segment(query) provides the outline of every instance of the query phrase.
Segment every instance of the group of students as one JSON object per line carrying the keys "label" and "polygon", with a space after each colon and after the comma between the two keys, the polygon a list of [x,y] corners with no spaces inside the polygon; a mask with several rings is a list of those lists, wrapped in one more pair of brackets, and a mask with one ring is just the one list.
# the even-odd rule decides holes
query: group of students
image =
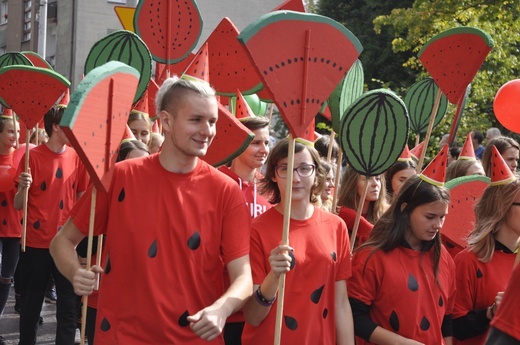
{"label": "group of students", "polygon": [[[520,343],[520,326],[514,318],[498,319],[505,308],[501,300],[518,296],[504,293],[512,272],[519,231],[520,184],[512,171],[506,183],[489,186],[476,206],[476,223],[465,249],[453,260],[441,243],[441,231],[450,201],[449,192],[421,174],[415,174],[416,163],[408,159],[396,163],[384,176],[365,177],[347,168],[339,185],[338,210],[330,209],[334,170],[313,147],[296,140],[293,171],[289,171],[289,139],[281,139],[273,148],[269,148],[269,121],[260,117],[241,120],[256,136],[247,149],[227,166],[214,169],[202,160],[216,133],[217,99],[208,84],[170,77],[162,84],[157,97],[157,111],[165,137],[160,153],[118,163],[114,169],[109,191],[96,193],[94,235],[106,235],[101,266],[84,267],[82,242],[88,233],[92,195],[82,166],[70,171],[66,166],[78,160],[56,122],[48,120],[52,135],[62,144],[38,150],[57,156],[70,153],[69,163],[38,165],[39,156],[31,151],[30,174],[20,163],[16,204],[24,188],[29,188],[28,244],[20,265],[45,265],[47,279],[49,268],[57,275],[58,307],[69,300],[61,285],[78,295],[92,294],[98,274],[102,272],[98,301],[89,310],[95,313],[95,327],[89,328],[88,340],[101,344],[143,344],[206,343],[207,339],[217,344],[264,344],[273,342],[277,308],[278,280],[283,273],[286,277],[281,339],[282,344],[423,344],[484,343],[491,318],[496,329],[489,336],[505,345],[504,336]],[[281,245],[288,175],[293,175],[288,245]],[[27,284],[22,291],[22,311],[43,301],[41,284],[37,288]],[[36,333],[33,310],[24,316],[31,319],[32,330],[21,328],[20,344],[34,344]],[[45,226],[57,235],[45,237],[45,244],[36,247],[29,239]],[[33,209],[39,202],[53,217],[57,224],[44,224]],[[63,192],[37,197],[52,186],[58,185],[67,173],[67,198]],[[70,316],[58,313],[57,344],[70,344],[60,326]],[[356,209],[363,203],[358,237],[350,239]],[[145,117],[145,130],[129,123],[136,137],[151,129]],[[360,198],[367,178],[370,184],[365,201]],[[121,148],[121,160],[132,157]],[[355,249],[351,258],[350,241],[355,241]]]}

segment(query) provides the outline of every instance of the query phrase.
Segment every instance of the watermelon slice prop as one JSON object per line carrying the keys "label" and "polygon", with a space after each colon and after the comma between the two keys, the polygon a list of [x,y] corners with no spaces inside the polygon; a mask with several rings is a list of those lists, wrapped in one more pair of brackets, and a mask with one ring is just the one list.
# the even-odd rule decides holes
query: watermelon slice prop
{"label": "watermelon slice prop", "polygon": [[[275,11],[262,16],[243,30],[238,39],[247,49],[261,76],[264,87],[268,88],[291,134],[288,156],[288,169],[293,169],[295,138],[300,137],[305,138],[310,126],[319,110],[330,94],[343,78],[362,51],[362,46],[357,38],[345,27],[329,18],[317,15],[290,11]],[[292,191],[292,174],[288,175],[284,210],[284,218],[282,236],[282,244],[288,244],[288,240]],[[281,339],[282,318],[285,280],[285,275],[280,275],[279,292],[275,327],[275,344],[279,344]]]}
{"label": "watermelon slice prop", "polygon": [[[125,130],[128,117],[139,81],[140,75],[136,69],[120,62],[112,61],[91,70],[80,83],[72,95],[71,100],[60,123],[62,129],[84,164],[93,183],[87,250],[87,270],[91,270],[91,263],[95,209],[97,189],[106,192],[110,183],[113,168],[115,164],[118,149]],[[86,322],[87,300],[85,300],[82,310],[82,324],[80,338],[82,343],[85,338],[85,328],[83,324]],[[98,252],[102,252],[102,238],[101,235],[98,239]]]}
{"label": "watermelon slice prop", "polygon": [[485,32],[477,28],[469,27],[457,27],[442,32],[431,39],[425,44],[419,52],[418,56],[425,68],[433,78],[435,82],[440,88],[435,99],[425,140],[425,149],[422,153],[418,163],[418,171],[421,169],[433,126],[435,115],[439,106],[441,95],[441,91],[451,103],[456,104],[461,102],[468,86],[475,76],[494,44],[490,36]]}
{"label": "watermelon slice prop", "polygon": [[197,44],[201,34],[203,22],[197,4],[194,0],[170,0],[166,1],[146,0],[142,0],[138,3],[134,17],[134,26],[136,34],[140,36],[149,48],[154,60],[167,65],[176,63],[187,57]]}
{"label": "watermelon slice prop", "polygon": [[141,38],[132,32],[124,30],[118,30],[97,41],[90,50],[85,62],[84,73],[86,75],[92,70],[110,61],[119,61],[133,67],[140,73],[140,77],[138,87],[134,97],[134,103],[138,102],[145,92],[147,88],[152,75],[152,59],[148,48]]}
{"label": "watermelon slice prop", "polygon": [[281,4],[271,11],[288,10],[305,13],[306,11],[305,7],[302,1],[303,0],[287,0]]}
{"label": "watermelon slice prop", "polygon": [[215,138],[209,147],[206,154],[206,155],[201,158],[208,163],[216,167],[220,166],[229,162],[235,158],[247,149],[250,143],[254,138],[254,134],[230,113],[227,108],[219,103],[218,106],[218,118]]}
{"label": "watermelon slice prop", "polygon": [[[355,100],[346,111],[341,123],[340,134],[340,143],[346,159],[350,167],[360,174],[368,177],[382,174],[397,161],[406,145],[408,136],[409,118],[407,109],[403,101],[391,91],[383,89],[378,89],[367,92]],[[351,238],[355,239],[359,225],[363,202],[359,202]],[[370,180],[366,178],[364,190],[360,200],[365,200]],[[351,243],[351,252],[355,243],[354,239]]]}
{"label": "watermelon slice prop", "polygon": [[36,53],[31,51],[22,51],[21,54],[22,54],[36,67],[46,68],[49,69],[53,69],[52,67],[43,57]]}
{"label": "watermelon slice prop", "polygon": [[[6,67],[7,66],[16,65],[33,66],[32,62],[25,56],[21,53],[17,52],[7,52],[9,53],[2,54],[0,57],[0,68]],[[0,103],[4,107],[9,107],[6,102],[2,99],[0,94]]]}

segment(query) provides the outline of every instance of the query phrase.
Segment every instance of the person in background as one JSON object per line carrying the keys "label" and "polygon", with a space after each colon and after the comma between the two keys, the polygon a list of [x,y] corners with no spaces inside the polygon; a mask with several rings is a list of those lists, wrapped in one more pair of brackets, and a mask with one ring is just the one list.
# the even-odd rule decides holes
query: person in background
{"label": "person in background", "polygon": [[518,163],[520,152],[520,146],[518,142],[510,137],[501,136],[492,139],[487,143],[486,147],[482,156],[482,164],[486,173],[486,176],[491,177],[491,165],[492,147],[495,146],[500,154],[501,154],[507,165],[512,172],[515,173],[518,167]]}
{"label": "person in background", "polygon": [[161,148],[164,141],[164,137],[162,134],[153,132],[152,131],[151,136],[149,147],[150,154],[153,154],[159,152]]}
{"label": "person in background", "polygon": [[499,129],[495,127],[490,127],[486,132],[486,140],[487,144],[491,139],[498,137],[502,135],[500,129]]}
{"label": "person in background", "polygon": [[461,152],[461,148],[456,146],[452,147],[451,147],[449,151],[449,154],[447,162],[448,166],[459,158]]}
{"label": "person in background", "polygon": [[482,143],[484,138],[481,132],[477,130],[473,130],[471,133],[472,141],[476,158],[481,159],[484,151],[484,146],[483,148]]}
{"label": "person in background", "polygon": [[409,150],[407,144],[403,152],[396,162],[385,172],[385,183],[388,201],[390,203],[395,199],[401,188],[408,178],[416,174],[417,166],[416,162],[412,158]]}
{"label": "person in background", "polygon": [[[326,160],[328,155],[330,143],[330,136],[328,135],[322,135],[319,139],[315,141],[314,146],[314,147],[318,152],[320,156],[321,157],[325,160]],[[339,146],[337,142],[333,140],[332,145],[331,158],[330,160],[331,164],[336,165],[337,160],[339,153]]]}

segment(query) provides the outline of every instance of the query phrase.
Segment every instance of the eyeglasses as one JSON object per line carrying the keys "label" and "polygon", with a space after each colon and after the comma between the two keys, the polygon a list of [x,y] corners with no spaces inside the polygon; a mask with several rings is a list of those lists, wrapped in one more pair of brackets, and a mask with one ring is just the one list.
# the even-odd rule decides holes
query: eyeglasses
{"label": "eyeglasses", "polygon": [[513,201],[512,206],[520,206],[520,202],[514,202]]}
{"label": "eyeglasses", "polygon": [[[315,166],[313,165],[301,165],[298,167],[293,169],[293,171],[296,171],[300,177],[309,177],[313,174],[315,170]],[[287,165],[280,165],[275,168],[275,171],[278,177],[282,179],[286,179],[287,177],[288,172]]]}

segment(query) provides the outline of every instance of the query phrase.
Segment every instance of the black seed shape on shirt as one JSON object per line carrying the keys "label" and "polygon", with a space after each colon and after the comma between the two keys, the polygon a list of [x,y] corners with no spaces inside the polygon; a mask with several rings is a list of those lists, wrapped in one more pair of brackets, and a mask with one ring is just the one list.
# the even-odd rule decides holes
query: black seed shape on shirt
{"label": "black seed shape on shirt", "polygon": [[294,255],[293,252],[289,252],[289,254],[288,254],[291,258],[290,270],[291,270],[295,267],[296,263],[296,260]]}
{"label": "black seed shape on shirt", "polygon": [[46,189],[46,183],[47,182],[43,181],[40,186],[40,189],[43,191],[47,190]]}
{"label": "black seed shape on shirt", "polygon": [[148,251],[148,255],[151,259],[152,258],[156,257],[157,253],[157,240],[155,240],[150,247]]}
{"label": "black seed shape on shirt", "polygon": [[187,327],[189,325],[189,321],[187,319],[188,315],[189,317],[189,312],[187,310],[179,317],[178,322],[178,324],[182,327]]}
{"label": "black seed shape on shirt", "polygon": [[7,205],[7,200],[3,200],[1,203],[1,206],[6,207]]}
{"label": "black seed shape on shirt", "polygon": [[124,186],[121,190],[121,192],[120,192],[118,197],[118,201],[121,202],[125,199],[125,193]]}
{"label": "black seed shape on shirt", "polygon": [[408,281],[408,288],[412,291],[417,291],[419,287],[416,278],[411,274],[409,274]]}
{"label": "black seed shape on shirt", "polygon": [[454,244],[448,241],[445,242],[446,247],[450,248],[454,248],[455,246]]}
{"label": "black seed shape on shirt", "polygon": [[323,319],[326,319],[328,315],[328,310],[326,307],[323,311],[323,315],[322,313]]}
{"label": "black seed shape on shirt", "polygon": [[188,247],[193,250],[195,250],[200,246],[201,238],[200,240],[200,235],[198,231],[194,231],[196,232],[192,235],[190,237],[187,242]]}
{"label": "black seed shape on shirt", "polygon": [[58,168],[56,172],[56,178],[62,178],[63,176],[63,172],[61,168]]}
{"label": "black seed shape on shirt", "polygon": [[64,206],[64,204],[63,200],[60,200],[59,205],[60,210],[63,210]]}
{"label": "black seed shape on shirt", "polygon": [[337,258],[336,252],[331,252],[330,254],[332,259],[333,259],[334,262],[336,262]]}
{"label": "black seed shape on shirt", "polygon": [[421,330],[426,331],[430,328],[430,323],[428,319],[424,316],[423,317],[421,321],[420,326]]}
{"label": "black seed shape on shirt", "polygon": [[105,318],[104,317],[100,325],[100,329],[105,332],[109,331],[111,327],[109,321]]}
{"label": "black seed shape on shirt", "polygon": [[35,229],[39,229],[40,227],[40,222],[38,219],[33,225]]}
{"label": "black seed shape on shirt", "polygon": [[284,316],[285,326],[291,330],[295,330],[298,328],[298,324],[297,320],[289,316]]}
{"label": "black seed shape on shirt", "polygon": [[394,311],[393,310],[390,316],[389,321],[389,322],[391,326],[394,331],[398,331],[399,329],[400,324],[399,323],[399,319],[397,313]]}
{"label": "black seed shape on shirt", "polygon": [[314,291],[312,293],[310,297],[311,301],[317,305],[321,297],[324,287],[324,285]]}
{"label": "black seed shape on shirt", "polygon": [[477,278],[482,278],[483,276],[483,274],[481,270],[479,269],[481,268],[477,268],[477,270],[476,274]]}
{"label": "black seed shape on shirt", "polygon": [[439,299],[439,306],[442,307],[444,303],[443,300],[442,296],[440,296]]}
{"label": "black seed shape on shirt", "polygon": [[5,220],[4,218],[2,223],[4,226],[8,224],[7,223],[6,218]]}
{"label": "black seed shape on shirt", "polygon": [[111,270],[111,266],[110,255],[108,254],[107,256],[106,263],[104,271],[104,274],[109,274]]}

